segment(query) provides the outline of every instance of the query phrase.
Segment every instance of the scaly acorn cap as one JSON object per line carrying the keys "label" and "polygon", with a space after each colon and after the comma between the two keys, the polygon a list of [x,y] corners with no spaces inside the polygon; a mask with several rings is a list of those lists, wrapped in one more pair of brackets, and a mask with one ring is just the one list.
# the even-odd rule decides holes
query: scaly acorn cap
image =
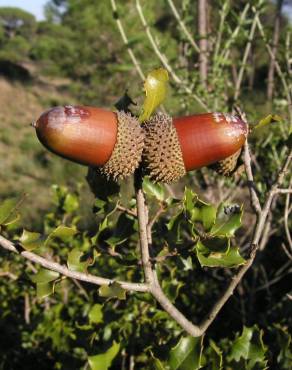
{"label": "scaly acorn cap", "polygon": [[141,160],[144,140],[144,133],[137,119],[133,117],[128,113],[122,112],[115,113],[104,109],[86,106],[77,106],[65,105],[67,106],[55,107],[43,113],[40,117],[33,125],[35,127],[38,138],[45,147],[54,153],[72,161],[92,167],[98,168],[98,171],[107,177],[116,180],[120,180],[133,173]]}
{"label": "scaly acorn cap", "polygon": [[140,124],[137,119],[130,114],[122,111],[117,112],[118,122],[117,140],[110,158],[103,166],[99,168],[99,171],[108,178],[115,180],[120,180],[132,174],[138,166],[141,160],[144,143],[144,134]]}
{"label": "scaly acorn cap", "polygon": [[[159,113],[148,121],[144,123],[143,127],[145,131],[145,142],[143,154],[143,159],[145,171],[153,181],[170,183],[177,180],[189,171],[213,164],[219,161],[223,161],[232,156],[241,149],[246,139],[248,131],[247,124],[238,117],[230,114],[215,112],[181,117],[177,117],[173,119],[168,115]],[[223,166],[231,165],[231,159],[226,162],[222,162]]]}
{"label": "scaly acorn cap", "polygon": [[143,157],[144,166],[146,169],[146,174],[148,174],[152,180],[158,182],[160,181],[168,183],[176,181],[186,173],[179,141],[175,127],[173,126],[172,119],[168,114],[158,113],[149,120],[143,123],[143,127],[145,134]]}
{"label": "scaly acorn cap", "polygon": [[210,164],[210,168],[214,170],[219,174],[227,177],[232,176],[237,166],[237,162],[242,150],[240,148],[237,152],[223,160],[217,162],[211,165]]}

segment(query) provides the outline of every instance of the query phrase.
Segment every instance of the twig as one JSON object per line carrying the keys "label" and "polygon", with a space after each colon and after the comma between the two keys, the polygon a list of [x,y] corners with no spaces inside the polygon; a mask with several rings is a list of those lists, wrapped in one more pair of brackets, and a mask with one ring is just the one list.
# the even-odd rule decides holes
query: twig
{"label": "twig", "polygon": [[251,159],[249,149],[248,141],[246,140],[244,147],[244,159],[245,169],[247,177],[248,182],[248,186],[250,194],[251,205],[257,216],[261,213],[261,207],[259,199],[255,189],[255,187],[252,170],[251,167]]}
{"label": "twig", "polygon": [[176,84],[180,85],[185,91],[187,93],[196,99],[197,102],[207,111],[208,111],[208,107],[197,94],[195,94],[191,88],[187,86],[185,82],[175,73],[170,64],[167,58],[164,54],[162,54],[152,34],[149,26],[144,15],[141,5],[139,0],[136,0],[136,7],[142,24],[145,29],[146,34],[148,38],[155,53],[165,68],[171,76]]}
{"label": "twig", "polygon": [[188,40],[195,50],[196,52],[200,52],[200,50],[194,39],[186,27],[177,10],[172,0],[167,0],[170,7],[181,28]]}
{"label": "twig", "polygon": [[235,103],[237,101],[240,94],[240,89],[243,78],[244,71],[247,65],[247,59],[249,55],[251,47],[255,32],[257,23],[255,17],[254,19],[251,26],[250,32],[248,37],[248,41],[246,45],[241,65],[241,67],[237,76],[236,86],[235,87],[234,99]]}
{"label": "twig", "polygon": [[151,220],[148,222],[147,227],[147,232],[150,233],[151,233],[153,226],[160,216],[161,214],[165,212],[165,208],[163,204],[161,204],[159,208]]}
{"label": "twig", "polygon": [[[261,22],[259,18],[257,13],[255,13],[255,18],[254,18],[258,27],[260,33],[265,43],[265,46],[268,52],[270,57],[274,62],[274,66],[281,81],[285,92],[288,104],[288,110],[290,121],[290,128],[292,125],[292,99],[291,92],[281,68],[279,63],[276,58],[272,49],[267,41],[265,33]],[[252,8],[254,12],[255,12],[254,8]]]}
{"label": "twig", "polygon": [[135,55],[129,43],[123,26],[119,18],[117,9],[116,2],[115,0],[111,0],[111,7],[112,5],[114,20],[115,18],[120,33],[123,41],[127,49],[129,55],[140,77],[143,81],[145,80],[145,76]]}
{"label": "twig", "polygon": [[288,275],[288,274],[292,273],[292,268],[285,272],[285,273],[281,275],[276,277],[273,279],[269,281],[265,284],[262,285],[257,288],[256,288],[255,292],[261,291],[262,290],[267,289],[271,286],[277,283],[282,279]]}
{"label": "twig", "polygon": [[128,208],[122,206],[118,204],[117,204],[116,208],[117,210],[125,213],[132,216],[137,217],[137,212],[136,210],[132,210]]}
{"label": "twig", "polygon": [[277,177],[277,178],[266,198],[263,208],[258,217],[258,220],[255,226],[254,234],[251,243],[251,253],[249,258],[246,262],[244,266],[241,267],[236,275],[232,279],[232,280],[222,296],[218,300],[210,311],[206,318],[205,318],[200,326],[202,332],[205,332],[210,325],[214,320],[222,308],[233,293],[235,289],[245,274],[253,263],[258,248],[258,244],[262,234],[263,230],[271,205],[275,192],[282,183],[285,175],[291,162],[292,158],[292,151],[290,151],[287,156],[283,166]]}
{"label": "twig", "polygon": [[25,293],[24,296],[24,316],[25,322],[26,324],[30,324],[30,313],[31,311],[30,298],[28,293]]}
{"label": "twig", "polygon": [[[291,235],[289,230],[288,219],[289,213],[290,197],[290,193],[288,193],[286,197],[284,215],[284,222],[285,230],[287,238],[291,252],[292,252],[292,240]],[[292,185],[292,178],[290,182],[290,188]],[[287,190],[292,190],[291,188]]]}
{"label": "twig", "polygon": [[97,285],[109,285],[115,282],[119,283],[123,289],[131,291],[146,292],[150,289],[144,284],[138,283],[132,283],[110,279],[105,278],[96,276],[89,274],[73,271],[62,265],[42,257],[32,252],[27,251],[23,250],[19,251],[15,244],[7,239],[0,235],[0,246],[5,249],[11,252],[19,254],[26,259],[38,264],[45,268],[59,273],[70,278],[83,281]]}
{"label": "twig", "polygon": [[135,189],[137,210],[139,229],[139,234],[140,248],[142,260],[143,268],[145,276],[146,283],[150,285],[154,283],[154,275],[152,269],[148,245],[147,226],[147,210],[145,204],[145,200],[142,185],[143,179],[139,170],[135,172],[135,178],[134,182],[135,184]]}
{"label": "twig", "polygon": [[[288,194],[287,198],[286,199],[288,198],[289,194],[290,194],[292,193],[292,189],[277,189],[276,192],[278,194]],[[289,205],[289,200],[288,203]]]}
{"label": "twig", "polygon": [[149,284],[149,289],[154,298],[157,300],[164,309],[187,333],[195,337],[203,335],[199,327],[191,323],[170,301],[165,295],[159,284],[156,273],[152,268],[149,252],[149,245],[147,231],[147,209],[145,205],[145,199],[142,187],[143,179],[139,171],[136,171],[135,176],[135,188],[137,208],[139,228],[140,247],[143,267],[146,282]]}

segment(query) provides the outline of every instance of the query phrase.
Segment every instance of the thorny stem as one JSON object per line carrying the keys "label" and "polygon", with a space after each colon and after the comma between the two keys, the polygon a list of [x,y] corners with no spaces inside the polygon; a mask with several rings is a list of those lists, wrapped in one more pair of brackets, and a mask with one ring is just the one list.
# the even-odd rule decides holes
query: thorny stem
{"label": "thorny stem", "polygon": [[131,291],[147,292],[149,289],[145,284],[135,283],[130,283],[122,281],[118,281],[96,276],[89,274],[73,271],[69,269],[65,266],[40,256],[32,252],[26,251],[22,249],[20,245],[12,242],[0,235],[0,247],[9,251],[15,253],[19,254],[26,259],[38,264],[45,268],[59,273],[70,278],[90,283],[97,285],[109,285],[116,281],[120,284],[123,289]]}
{"label": "thorny stem", "polygon": [[[290,150],[278,175],[276,180],[267,195],[265,203],[259,212],[252,239],[250,243],[251,252],[250,256],[246,262],[233,277],[225,291],[217,300],[208,314],[199,325],[195,325],[188,320],[170,301],[165,295],[161,288],[155,271],[152,267],[149,250],[149,237],[147,234],[148,212],[142,187],[143,179],[142,175],[138,169],[135,174],[135,190],[137,205],[137,212],[139,227],[140,248],[141,252],[143,268],[145,276],[146,284],[132,283],[118,281],[124,289],[131,291],[144,292],[149,292],[169,315],[190,335],[194,337],[202,336],[215,319],[222,308],[231,296],[245,274],[252,265],[256,255],[268,215],[270,211],[273,198],[281,189],[280,187],[288,170],[292,160],[292,150]],[[58,272],[63,275],[71,278],[99,285],[109,285],[115,281],[87,274],[71,271],[66,267],[37,255],[29,251],[19,250],[20,245],[17,245],[6,239],[0,235],[0,246],[5,249],[11,252],[20,253],[23,257],[48,269]],[[250,168],[250,155],[245,158],[245,166]]]}

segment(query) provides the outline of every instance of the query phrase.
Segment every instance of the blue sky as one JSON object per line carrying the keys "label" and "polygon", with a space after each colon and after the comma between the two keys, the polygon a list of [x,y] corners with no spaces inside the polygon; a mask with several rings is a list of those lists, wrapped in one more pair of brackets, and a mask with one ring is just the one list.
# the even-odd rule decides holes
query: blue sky
{"label": "blue sky", "polygon": [[35,15],[38,20],[44,19],[43,12],[43,8],[45,4],[46,4],[48,0],[0,0],[0,7],[7,6],[14,7],[18,7],[28,11],[33,14]]}
{"label": "blue sky", "polygon": [[[37,19],[40,20],[44,18],[43,13],[43,8],[45,4],[46,4],[48,0],[0,0],[0,7],[5,6],[18,7],[28,11],[36,16]],[[287,14],[292,22],[292,6],[287,0],[286,4],[288,4],[284,7],[283,12]]]}

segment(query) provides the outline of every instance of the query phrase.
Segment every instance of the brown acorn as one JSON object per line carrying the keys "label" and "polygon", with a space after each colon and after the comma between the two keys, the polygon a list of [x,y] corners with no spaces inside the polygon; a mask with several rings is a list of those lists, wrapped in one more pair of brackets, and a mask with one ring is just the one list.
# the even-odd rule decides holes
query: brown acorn
{"label": "brown acorn", "polygon": [[247,124],[238,117],[230,114],[220,113],[209,113],[180,117],[172,119],[169,115],[159,113],[154,116],[148,121],[144,123],[145,139],[143,159],[147,172],[152,180],[164,182],[168,183],[177,180],[187,172],[196,169],[221,161],[229,157],[238,152],[245,142],[248,130]]}
{"label": "brown acorn", "polygon": [[144,137],[143,131],[137,119],[129,114],[121,111],[115,113],[104,109],[85,106],[75,106],[67,105],[53,108],[43,113],[33,125],[35,127],[38,138],[45,147],[54,153],[78,163],[93,167],[98,167],[100,172],[109,178],[116,180],[122,179],[127,176],[132,174],[137,167],[141,159],[143,147]]}

